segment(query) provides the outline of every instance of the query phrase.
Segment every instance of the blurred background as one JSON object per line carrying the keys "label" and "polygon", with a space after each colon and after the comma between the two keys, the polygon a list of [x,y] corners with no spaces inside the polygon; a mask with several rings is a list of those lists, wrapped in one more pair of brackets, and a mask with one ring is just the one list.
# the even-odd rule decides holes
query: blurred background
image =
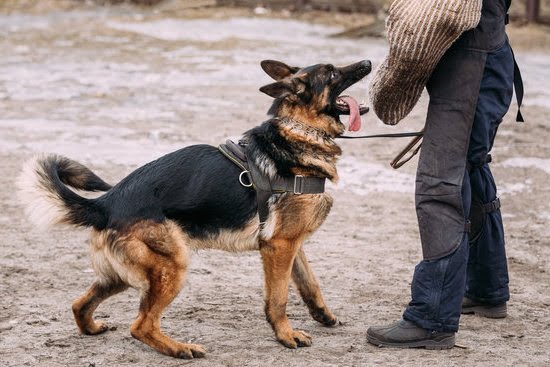
{"label": "blurred background", "polygon": [[[321,10],[332,11],[374,13],[386,8],[393,1],[389,0],[298,0],[294,1],[288,0],[266,0],[262,1],[254,0],[87,0],[87,2],[94,2],[100,4],[118,4],[127,2],[142,5],[155,5],[160,3],[175,2],[185,3],[190,6],[233,6],[252,7],[256,8],[260,7],[272,9],[286,9],[296,11]],[[522,21],[537,22],[550,22],[550,1],[546,0],[514,0],[512,5],[511,14],[514,19]],[[13,7],[22,8],[36,5],[46,1],[34,0],[2,0],[0,3],[8,7]],[[75,2],[81,2],[83,1],[73,0]]]}
{"label": "blurred background", "polygon": [[[60,229],[40,233],[27,222],[15,194],[14,180],[25,161],[38,152],[61,153],[90,167],[108,182],[116,183],[137,167],[176,149],[199,143],[217,145],[263,122],[272,99],[257,90],[272,80],[259,68],[262,59],[277,59],[298,67],[321,62],[342,65],[369,58],[376,68],[389,49],[384,36],[384,22],[389,0],[256,1],[252,0],[79,1],[73,0],[0,0],[0,243],[0,366],[179,366],[183,363],[160,355],[132,339],[127,330],[139,307],[137,294],[131,290],[110,299],[97,310],[97,317],[109,323],[110,331],[94,338],[80,335],[73,321],[70,305],[94,280],[88,253],[88,231]],[[325,328],[312,321],[297,294],[292,291],[287,309],[294,326],[314,335],[313,347],[288,352],[275,341],[263,313],[261,262],[257,253],[229,254],[216,251],[201,252],[193,256],[185,286],[163,317],[163,330],[178,340],[203,344],[209,352],[206,359],[190,362],[197,366],[476,366],[547,366],[550,359],[550,204],[550,0],[532,1],[514,0],[508,33],[525,81],[524,124],[515,123],[515,101],[500,127],[494,147],[492,168],[498,184],[506,233],[512,293],[508,319],[491,323],[478,317],[462,318],[457,347],[449,351],[385,350],[365,345],[367,326],[397,320],[409,299],[411,274],[421,255],[414,204],[415,159],[396,172],[387,164],[409,140],[340,141],[344,153],[338,165],[340,182],[327,188],[336,201],[326,223],[306,242],[306,251],[329,304],[342,323],[336,328]],[[424,124],[428,97],[424,95],[412,113],[396,127],[384,126],[372,112],[364,116],[362,134],[420,130]],[[368,102],[368,77],[346,93]]]}

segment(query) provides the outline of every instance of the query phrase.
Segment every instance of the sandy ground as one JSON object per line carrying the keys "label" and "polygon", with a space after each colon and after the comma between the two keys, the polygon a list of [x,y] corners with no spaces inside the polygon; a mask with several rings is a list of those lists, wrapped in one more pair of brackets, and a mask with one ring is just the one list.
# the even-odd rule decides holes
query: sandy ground
{"label": "sandy ground", "polygon": [[[365,343],[367,326],[397,320],[407,304],[413,269],[421,257],[413,200],[415,161],[396,172],[387,163],[406,142],[382,140],[342,142],[344,153],[340,166],[341,183],[330,187],[336,203],[325,225],[306,243],[306,252],[321,282],[326,301],[341,320],[339,326],[326,329],[312,320],[293,289],[287,311],[293,325],[314,335],[313,347],[290,351],[277,343],[263,315],[262,275],[259,253],[230,254],[216,251],[194,253],[186,285],[163,317],[163,330],[176,339],[203,344],[209,352],[204,360],[182,361],[163,356],[130,337],[129,327],[138,310],[138,294],[131,290],[107,300],[97,311],[97,318],[108,321],[112,330],[95,338],[79,335],[69,305],[93,282],[86,231],[61,229],[38,233],[26,220],[14,195],[14,181],[22,163],[36,152],[57,152],[86,163],[107,180],[114,183],[140,165],[170,151],[199,142],[218,144],[228,137],[235,137],[263,120],[271,99],[258,92],[258,87],[270,81],[258,68],[261,59],[274,58],[301,65],[323,61],[342,64],[367,58],[379,64],[387,47],[382,39],[334,39],[329,36],[342,30],[341,26],[328,27],[301,21],[249,17],[229,9],[203,11],[203,15],[123,7],[100,8],[90,5],[69,10],[49,8],[31,13],[0,13],[0,187],[0,366],[177,366],[187,364],[199,366],[399,366],[454,365],[545,366],[550,365],[550,226],[550,142],[550,92],[550,52],[536,49],[521,50],[517,55],[526,79],[525,124],[513,123],[514,106],[503,124],[493,152],[495,176],[501,188],[511,282],[509,317],[504,320],[488,320],[473,316],[462,317],[456,348],[446,351],[378,349]],[[364,122],[363,132],[405,131],[421,128],[426,105],[425,96],[409,118],[396,128],[385,127],[370,114]],[[366,98],[366,81],[349,91],[359,98]]]}

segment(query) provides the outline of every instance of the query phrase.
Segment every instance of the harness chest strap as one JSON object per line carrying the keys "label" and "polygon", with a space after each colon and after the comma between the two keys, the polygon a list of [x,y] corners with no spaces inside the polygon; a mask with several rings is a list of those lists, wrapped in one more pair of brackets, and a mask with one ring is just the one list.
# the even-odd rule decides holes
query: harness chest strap
{"label": "harness chest strap", "polygon": [[297,195],[306,194],[319,194],[325,192],[325,178],[314,177],[298,175],[287,177],[278,176],[271,179],[261,172],[257,166],[246,155],[245,146],[237,144],[228,139],[225,144],[221,144],[218,148],[221,153],[242,170],[239,178],[240,184],[246,187],[251,187],[256,191],[256,195],[260,222],[266,222],[269,213],[268,200],[273,194],[286,193],[292,193]]}

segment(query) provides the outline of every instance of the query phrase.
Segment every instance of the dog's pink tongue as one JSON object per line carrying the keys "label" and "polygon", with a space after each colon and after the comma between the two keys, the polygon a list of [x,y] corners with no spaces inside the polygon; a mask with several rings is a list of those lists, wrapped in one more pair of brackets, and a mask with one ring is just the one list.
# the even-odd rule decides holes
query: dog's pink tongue
{"label": "dog's pink tongue", "polygon": [[349,108],[350,112],[349,117],[349,122],[348,131],[359,131],[361,127],[361,118],[360,113],[359,106],[356,100],[349,96],[345,96],[340,99],[347,104]]}

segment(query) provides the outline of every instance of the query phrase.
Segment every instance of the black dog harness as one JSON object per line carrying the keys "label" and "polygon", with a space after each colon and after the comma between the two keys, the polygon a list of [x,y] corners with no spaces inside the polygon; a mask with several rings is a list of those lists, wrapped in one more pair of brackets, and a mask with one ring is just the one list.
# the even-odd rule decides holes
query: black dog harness
{"label": "black dog harness", "polygon": [[278,176],[271,178],[262,173],[253,160],[248,159],[246,152],[246,145],[240,141],[238,145],[231,140],[227,140],[225,144],[221,144],[218,148],[220,152],[242,170],[238,178],[241,185],[245,187],[251,187],[256,191],[256,195],[260,222],[266,222],[269,213],[268,200],[273,194],[292,193],[297,195],[306,194],[319,194],[325,192],[325,178],[298,175],[287,177]]}

